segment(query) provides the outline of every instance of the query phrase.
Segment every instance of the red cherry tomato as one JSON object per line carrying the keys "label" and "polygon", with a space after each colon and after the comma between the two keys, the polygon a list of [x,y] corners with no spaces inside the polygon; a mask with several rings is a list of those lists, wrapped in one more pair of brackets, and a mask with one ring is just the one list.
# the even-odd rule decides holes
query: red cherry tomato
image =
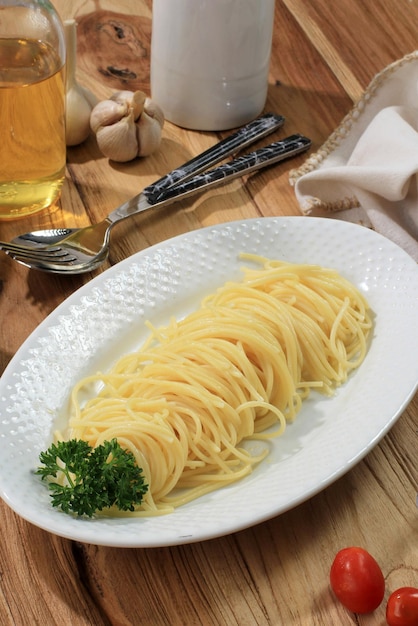
{"label": "red cherry tomato", "polygon": [[389,626],[418,626],[418,589],[411,587],[404,587],[398,589],[391,594],[388,600],[386,608],[386,619]]}
{"label": "red cherry tomato", "polygon": [[375,559],[365,550],[359,547],[349,547],[338,552],[331,567],[330,574],[331,587],[339,601],[349,610],[359,614],[372,612],[381,604],[385,591],[385,582],[381,569]]}

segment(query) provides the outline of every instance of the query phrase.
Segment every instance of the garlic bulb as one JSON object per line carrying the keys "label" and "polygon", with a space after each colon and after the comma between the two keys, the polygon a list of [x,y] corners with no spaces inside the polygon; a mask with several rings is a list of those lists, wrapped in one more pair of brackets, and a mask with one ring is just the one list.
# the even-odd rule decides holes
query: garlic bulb
{"label": "garlic bulb", "polygon": [[162,130],[164,123],[164,116],[162,110],[149,98],[142,91],[118,91],[111,96],[109,100],[100,101],[93,109],[90,118],[90,125],[96,136],[99,148],[103,154],[112,160],[122,162],[130,161],[138,156],[143,157],[149,155],[157,149],[161,141]]}
{"label": "garlic bulb", "polygon": [[74,146],[79,144],[86,140],[90,133],[90,117],[91,111],[98,101],[92,92],[78,84],[75,77],[76,69],[76,23],[74,19],[64,21],[64,28],[66,44],[67,61],[66,64],[66,146]]}

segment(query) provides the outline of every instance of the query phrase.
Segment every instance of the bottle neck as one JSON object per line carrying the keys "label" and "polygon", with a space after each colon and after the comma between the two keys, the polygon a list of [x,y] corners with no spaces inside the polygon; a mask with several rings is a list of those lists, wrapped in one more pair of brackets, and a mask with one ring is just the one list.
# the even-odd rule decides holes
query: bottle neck
{"label": "bottle neck", "polygon": [[65,42],[63,26],[60,18],[53,6],[48,0],[0,0],[0,39],[12,39],[33,40],[49,44],[56,52],[64,64],[65,59]]}

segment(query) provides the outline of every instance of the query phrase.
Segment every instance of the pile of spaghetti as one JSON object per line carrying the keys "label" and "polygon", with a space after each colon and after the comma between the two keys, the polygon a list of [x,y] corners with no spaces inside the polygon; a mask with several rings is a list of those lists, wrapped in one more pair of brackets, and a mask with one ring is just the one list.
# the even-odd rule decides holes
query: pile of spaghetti
{"label": "pile of spaghetti", "polygon": [[[163,328],[150,328],[150,337],[141,349],[120,359],[109,373],[100,373],[82,380],[72,392],[73,412],[69,422],[68,438],[84,439],[93,447],[116,437],[121,446],[132,451],[145,475],[150,488],[140,508],[139,515],[150,515],[168,511],[203,494],[242,478],[268,454],[268,448],[252,455],[242,442],[277,437],[294,418],[312,388],[329,395],[346,380],[349,372],[359,366],[366,354],[368,337],[372,325],[367,302],[357,289],[335,271],[317,266],[292,264],[246,255],[242,256],[261,265],[258,269],[243,268],[243,281],[227,283],[216,292],[205,299],[197,311]],[[82,405],[80,392],[98,381],[102,384],[99,393]]]}

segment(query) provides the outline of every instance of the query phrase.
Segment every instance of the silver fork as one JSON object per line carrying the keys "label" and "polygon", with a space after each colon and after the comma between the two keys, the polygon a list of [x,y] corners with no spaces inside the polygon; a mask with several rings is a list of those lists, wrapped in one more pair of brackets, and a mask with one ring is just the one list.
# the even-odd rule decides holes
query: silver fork
{"label": "silver fork", "polygon": [[97,224],[75,231],[57,244],[36,249],[27,247],[26,251],[5,250],[8,254],[17,261],[32,268],[48,272],[67,274],[77,274],[91,271],[103,263],[108,257],[110,233],[113,226],[120,221],[147,210],[162,207],[201,191],[293,156],[308,149],[311,143],[306,137],[296,134],[240,157],[211,170],[192,177],[188,172],[179,180],[186,182],[173,181],[173,172],[147,188],[141,193],[122,205]]}
{"label": "silver fork", "polygon": [[[182,165],[178,168],[165,175],[143,191],[147,196],[152,205],[154,198],[161,195],[164,190],[186,181],[201,172],[218,163],[226,157],[231,155],[279,128],[285,123],[284,116],[268,113],[259,117]],[[63,228],[35,231],[22,234],[14,238],[11,243],[31,247],[44,247],[57,244],[70,235],[80,230],[80,228]]]}
{"label": "silver fork", "polygon": [[[150,204],[156,204],[157,197],[161,197],[164,190],[186,181],[230,155],[279,128],[285,123],[284,116],[268,113],[259,117],[219,142],[161,178],[143,191]],[[83,242],[90,232],[91,226],[89,230],[77,228],[61,228],[23,233],[14,238],[12,242],[0,242],[0,249],[8,253],[20,262],[31,266],[39,260],[49,261],[50,253],[58,251],[57,244],[71,235],[75,235],[83,231]],[[34,254],[33,248],[41,249],[47,251],[47,255]],[[140,197],[136,196],[131,202],[132,204]],[[95,227],[99,232],[99,224]],[[109,223],[105,219],[106,227]],[[76,240],[71,238],[70,243]],[[67,257],[62,255],[62,260]]]}

